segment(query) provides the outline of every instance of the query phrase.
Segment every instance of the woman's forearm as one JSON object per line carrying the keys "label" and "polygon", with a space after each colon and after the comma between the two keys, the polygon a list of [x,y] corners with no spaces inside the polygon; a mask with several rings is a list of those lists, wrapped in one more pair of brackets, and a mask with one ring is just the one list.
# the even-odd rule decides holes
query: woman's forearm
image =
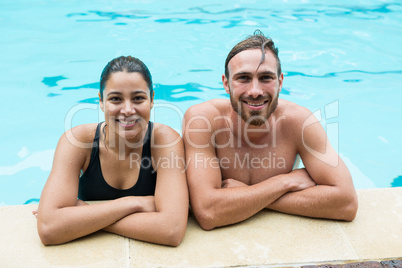
{"label": "woman's forearm", "polygon": [[56,208],[49,204],[41,204],[38,210],[38,232],[42,242],[46,245],[59,244],[67,242],[100,230],[133,213],[140,211],[141,207],[137,197],[125,197],[119,199],[85,206],[81,204],[74,206],[60,208]]}
{"label": "woman's forearm", "polygon": [[127,216],[116,222],[108,226],[103,230],[113,233],[139,240],[160,244],[174,246],[178,246],[184,237],[186,230],[188,213],[188,209],[181,211],[175,211],[174,213],[164,212],[136,213]]}

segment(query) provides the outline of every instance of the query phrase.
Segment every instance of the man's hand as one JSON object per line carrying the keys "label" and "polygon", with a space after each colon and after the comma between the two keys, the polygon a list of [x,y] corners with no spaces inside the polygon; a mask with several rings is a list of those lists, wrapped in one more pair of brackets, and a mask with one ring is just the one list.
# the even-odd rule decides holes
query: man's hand
{"label": "man's hand", "polygon": [[248,186],[248,185],[240,181],[230,178],[228,179],[226,179],[222,181],[221,189],[222,188],[231,188],[244,186]]}
{"label": "man's hand", "polygon": [[[287,178],[292,185],[292,191],[294,192],[303,190],[317,185],[312,179],[304,167],[303,169],[298,169],[292,170],[289,174],[288,178]],[[235,179],[229,178],[222,181],[222,183],[221,188],[231,188],[245,186],[250,186],[248,185]]]}

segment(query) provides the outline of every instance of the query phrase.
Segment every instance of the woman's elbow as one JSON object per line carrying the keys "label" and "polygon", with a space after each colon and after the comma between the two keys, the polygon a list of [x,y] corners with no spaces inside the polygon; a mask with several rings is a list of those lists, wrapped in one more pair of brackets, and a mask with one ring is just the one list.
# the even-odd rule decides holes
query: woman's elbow
{"label": "woman's elbow", "polygon": [[174,233],[168,234],[168,236],[166,238],[166,243],[164,244],[174,247],[176,247],[180,245],[184,237],[184,234],[181,234],[176,232]]}
{"label": "woman's elbow", "polygon": [[171,246],[176,247],[180,245],[185,235],[186,231],[187,224],[187,220],[186,219],[185,223],[173,223],[165,233],[166,234],[165,238],[165,242],[164,244]]}
{"label": "woman's elbow", "polygon": [[47,246],[52,245],[56,245],[65,243],[70,241],[72,240],[65,237],[64,237],[60,229],[57,225],[52,224],[38,220],[37,225],[37,229],[39,237],[43,245]]}
{"label": "woman's elbow", "polygon": [[37,227],[39,237],[43,245],[47,246],[52,245],[58,244],[56,240],[55,239],[54,232],[46,224],[38,222]]}

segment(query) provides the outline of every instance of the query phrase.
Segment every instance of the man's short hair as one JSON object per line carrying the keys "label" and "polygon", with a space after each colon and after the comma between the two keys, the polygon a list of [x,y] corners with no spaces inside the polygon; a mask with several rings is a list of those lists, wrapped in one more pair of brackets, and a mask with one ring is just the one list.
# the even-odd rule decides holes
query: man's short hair
{"label": "man's short hair", "polygon": [[276,59],[277,63],[277,72],[278,78],[281,74],[281,65],[280,60],[278,54],[279,53],[278,48],[276,48],[272,39],[265,37],[263,33],[259,30],[256,30],[252,35],[248,37],[244,40],[235,45],[229,53],[226,59],[225,64],[225,75],[228,80],[229,76],[228,63],[234,56],[243,51],[253,49],[261,49],[262,53],[262,56],[260,64],[262,64],[265,58],[266,49],[270,50],[274,55]]}

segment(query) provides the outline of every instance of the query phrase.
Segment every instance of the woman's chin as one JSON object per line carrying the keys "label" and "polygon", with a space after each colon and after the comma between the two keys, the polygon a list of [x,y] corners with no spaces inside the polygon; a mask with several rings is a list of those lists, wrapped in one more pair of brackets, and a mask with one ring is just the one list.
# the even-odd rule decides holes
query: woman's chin
{"label": "woman's chin", "polygon": [[136,148],[138,146],[136,145],[141,143],[142,146],[141,139],[141,132],[132,130],[133,131],[129,131],[125,130],[127,131],[119,131],[119,134],[120,138],[124,139],[126,143],[126,145],[130,145],[135,146],[132,148]]}

